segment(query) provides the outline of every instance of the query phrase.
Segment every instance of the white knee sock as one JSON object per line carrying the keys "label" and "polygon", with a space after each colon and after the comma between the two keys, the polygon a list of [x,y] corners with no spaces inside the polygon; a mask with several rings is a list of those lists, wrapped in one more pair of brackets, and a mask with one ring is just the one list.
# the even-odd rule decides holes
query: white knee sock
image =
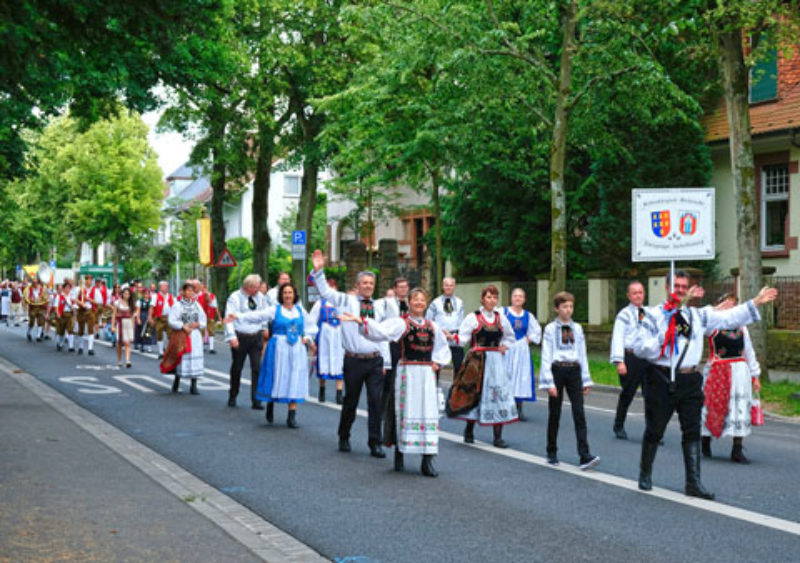
{"label": "white knee sock", "polygon": [[74,337],[72,334],[68,334],[67,337],[68,346],[70,349],[74,349]]}
{"label": "white knee sock", "polygon": [[93,352],[94,339],[94,335],[90,334],[86,337],[88,351],[89,350]]}
{"label": "white knee sock", "polygon": [[158,350],[158,354],[162,356],[164,348],[164,344],[163,340],[159,340],[157,344]]}
{"label": "white knee sock", "polygon": [[209,336],[209,350],[212,351],[214,350],[214,338],[213,336]]}

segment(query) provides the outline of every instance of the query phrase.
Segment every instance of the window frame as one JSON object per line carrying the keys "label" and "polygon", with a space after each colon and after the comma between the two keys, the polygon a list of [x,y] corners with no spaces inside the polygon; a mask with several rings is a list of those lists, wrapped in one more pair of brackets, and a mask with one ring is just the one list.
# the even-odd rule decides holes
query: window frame
{"label": "window frame", "polygon": [[[767,164],[760,166],[760,204],[759,208],[760,218],[760,243],[761,251],[769,253],[774,252],[785,252],[787,249],[787,239],[789,234],[787,231],[788,221],[784,220],[783,231],[783,243],[776,245],[767,245],[767,205],[771,202],[775,202],[786,201],[787,209],[786,217],[788,218],[789,211],[791,182],[789,162],[779,163]],[[781,166],[785,170],[786,180],[785,191],[778,194],[767,194],[767,175],[770,170]]]}
{"label": "window frame", "polygon": [[[302,180],[301,176],[296,175],[292,174],[285,174],[283,182],[283,196],[288,197],[299,198],[301,194],[302,190]],[[296,180],[297,184],[297,189],[296,193],[289,193],[287,190],[288,179]]]}

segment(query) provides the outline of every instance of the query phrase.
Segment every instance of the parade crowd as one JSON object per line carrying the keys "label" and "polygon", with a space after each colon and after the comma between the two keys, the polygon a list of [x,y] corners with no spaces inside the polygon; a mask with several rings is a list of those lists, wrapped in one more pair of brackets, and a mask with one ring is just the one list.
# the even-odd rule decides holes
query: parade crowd
{"label": "parade crowd", "polygon": [[[564,395],[569,399],[577,442],[579,468],[589,470],[601,460],[589,447],[583,401],[592,386],[583,327],[572,319],[576,297],[564,291],[554,295],[553,320],[542,329],[534,315],[525,308],[525,291],[514,288],[508,306],[499,306],[499,290],[491,284],[481,290],[479,309],[466,312],[453,278],[443,279],[443,294],[431,300],[427,293],[399,277],[385,297],[375,298],[375,274],[359,272],[354,288],[340,288],[325,276],[322,252],[314,251],[310,278],[320,297],[307,312],[288,274],[282,273],[272,289],[257,275],[249,275],[228,298],[222,318],[215,296],[198,280],[186,280],[177,296],[170,295],[166,281],[149,288],[137,281],[109,290],[103,280],[85,276],[79,288],[68,279],[51,291],[36,279],[25,285],[4,281],[0,287],[0,319],[17,327],[27,315],[27,340],[42,343],[54,327],[56,350],[94,355],[94,340],[103,329],[114,338],[119,366],[131,367],[130,347],[149,352],[155,345],[162,373],[174,375],[172,392],[179,393],[181,378],[190,379],[190,394],[198,394],[197,381],[204,373],[204,353],[214,353],[214,329],[221,320],[231,352],[229,407],[236,408],[245,361],[250,360],[250,408],[265,411],[267,423],[274,423],[276,403],[287,404],[286,426],[298,429],[297,407],[307,399],[311,374],[319,379],[318,401],[326,401],[327,381],[334,381],[336,403],[342,405],[338,431],[338,449],[351,452],[350,435],[361,393],[366,387],[369,453],[375,458],[386,458],[384,447],[394,447],[394,470],[403,471],[406,454],[421,455],[421,474],[436,478],[434,459],[438,453],[439,423],[442,414],[465,422],[463,442],[474,443],[476,427],[492,427],[492,445],[507,449],[502,427],[525,419],[524,402],[536,401],[536,380],[530,345],[542,345],[537,387],[548,394],[547,463],[559,465],[558,432]],[[612,432],[624,441],[627,411],[640,386],[645,401],[645,423],[640,462],[639,489],[652,489],[652,465],[672,413],[679,414],[687,496],[714,499],[699,479],[701,456],[711,457],[711,439],[733,436],[732,461],[747,464],[742,439],[750,433],[754,391],[758,393],[760,369],[745,325],[760,321],[758,307],[777,298],[777,291],[768,287],[743,305],[727,294],[715,305],[692,307],[687,302],[704,297],[702,288],[689,285],[689,276],[680,270],[666,280],[673,291],[662,305],[644,307],[645,293],[642,283],[631,280],[627,293],[629,303],[616,317],[610,347],[610,360],[616,367],[622,385]],[[440,369],[453,366],[453,381],[446,395],[439,384]],[[700,371],[705,340],[711,349],[704,370]]]}

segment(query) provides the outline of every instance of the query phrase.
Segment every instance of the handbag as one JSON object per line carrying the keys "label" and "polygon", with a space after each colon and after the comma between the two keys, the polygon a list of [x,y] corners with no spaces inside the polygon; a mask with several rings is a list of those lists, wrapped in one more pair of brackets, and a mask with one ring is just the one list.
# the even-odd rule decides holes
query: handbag
{"label": "handbag", "polygon": [[764,426],[764,415],[760,399],[760,392],[755,392],[753,396],[753,400],[751,406],[751,426]]}

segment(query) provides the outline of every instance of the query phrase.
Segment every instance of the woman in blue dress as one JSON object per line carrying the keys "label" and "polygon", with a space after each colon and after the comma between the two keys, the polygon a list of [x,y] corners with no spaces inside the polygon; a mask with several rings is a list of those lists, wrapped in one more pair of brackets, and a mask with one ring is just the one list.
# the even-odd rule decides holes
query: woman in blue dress
{"label": "woman in blue dress", "polygon": [[[318,329],[316,340],[317,348],[316,375],[319,381],[319,395],[318,399],[321,404],[325,401],[326,380],[334,380],[336,387],[336,404],[342,404],[344,349],[342,339],[342,330],[337,311],[333,304],[324,299],[319,299],[312,308],[310,314],[311,319]],[[335,280],[329,279],[327,284],[334,289],[338,289]]]}
{"label": "woman in blue dress", "polygon": [[237,318],[260,321],[271,324],[271,335],[262,362],[255,398],[267,402],[266,421],[271,424],[274,418],[274,403],[288,403],[287,427],[298,428],[296,417],[297,404],[305,401],[308,394],[308,354],[305,345],[314,350],[314,337],[318,329],[307,313],[298,302],[299,296],[293,285],[286,283],[279,287],[280,304],[267,307],[266,309],[226,316],[225,322],[231,322]]}
{"label": "woman in blue dress", "polygon": [[513,379],[513,392],[519,416],[520,421],[528,420],[523,415],[522,405],[524,401],[532,402],[536,400],[534,370],[531,358],[530,343],[541,344],[542,330],[535,316],[524,308],[526,299],[525,290],[516,287],[511,293],[511,305],[503,310],[515,334],[516,343],[510,347],[505,356],[507,368]]}

